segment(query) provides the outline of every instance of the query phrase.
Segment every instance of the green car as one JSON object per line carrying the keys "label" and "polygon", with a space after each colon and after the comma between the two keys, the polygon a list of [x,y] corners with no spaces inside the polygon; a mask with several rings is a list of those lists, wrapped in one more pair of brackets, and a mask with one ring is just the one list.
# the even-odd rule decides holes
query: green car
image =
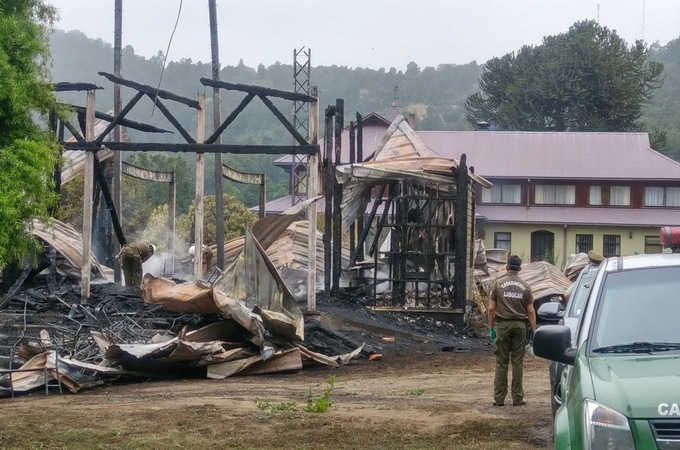
{"label": "green car", "polygon": [[680,253],[608,258],[601,264],[578,323],[573,346],[570,328],[562,325],[544,325],[535,332],[534,353],[538,356],[568,365],[561,379],[563,403],[556,412],[554,420],[554,443],[556,449],[680,449]]}

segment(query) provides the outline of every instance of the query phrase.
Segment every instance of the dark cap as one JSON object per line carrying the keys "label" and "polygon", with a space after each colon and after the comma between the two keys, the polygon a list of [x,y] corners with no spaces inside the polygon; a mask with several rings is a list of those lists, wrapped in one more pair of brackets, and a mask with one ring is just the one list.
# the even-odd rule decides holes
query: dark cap
{"label": "dark cap", "polygon": [[507,265],[509,269],[514,270],[521,270],[522,262],[521,258],[519,256],[515,255],[510,255],[507,261]]}

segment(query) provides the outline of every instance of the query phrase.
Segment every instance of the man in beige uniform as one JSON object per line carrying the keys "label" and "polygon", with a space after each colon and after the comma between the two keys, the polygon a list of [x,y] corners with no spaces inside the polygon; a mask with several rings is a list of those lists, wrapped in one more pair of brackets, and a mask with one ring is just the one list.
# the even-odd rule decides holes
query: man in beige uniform
{"label": "man in beige uniform", "polygon": [[520,256],[513,255],[508,258],[506,267],[507,273],[496,280],[492,291],[488,314],[490,333],[490,338],[494,346],[494,353],[496,357],[496,363],[494,383],[494,405],[503,406],[507,394],[508,362],[512,362],[512,380],[511,391],[513,406],[525,405],[523,386],[523,361],[528,341],[529,326],[532,334],[536,329],[536,315],[533,303],[534,299],[531,287],[517,274],[521,269],[522,262]]}

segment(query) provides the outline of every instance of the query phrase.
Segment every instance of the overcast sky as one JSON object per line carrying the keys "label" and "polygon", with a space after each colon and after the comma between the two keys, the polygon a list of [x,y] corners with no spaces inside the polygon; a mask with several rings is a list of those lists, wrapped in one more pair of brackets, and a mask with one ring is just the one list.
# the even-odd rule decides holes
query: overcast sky
{"label": "overcast sky", "polygon": [[[247,66],[254,67],[261,63],[267,66],[277,62],[291,64],[294,49],[311,48],[313,66],[330,65],[404,70],[411,60],[423,68],[447,63],[465,64],[474,60],[481,64],[491,58],[517,50],[524,45],[540,44],[544,36],[566,32],[574,22],[587,19],[599,20],[600,24],[614,30],[630,44],[639,39],[663,45],[680,36],[680,0],[321,0],[217,0],[220,65],[236,65],[241,58]],[[147,57],[166,51],[179,13],[179,20],[168,54],[168,61],[190,58],[195,62],[210,62],[210,45],[208,0],[123,0],[123,46],[131,45],[137,54]],[[60,17],[57,28],[64,30],[79,30],[89,37],[113,43],[114,29],[114,0],[45,0],[57,7]]]}

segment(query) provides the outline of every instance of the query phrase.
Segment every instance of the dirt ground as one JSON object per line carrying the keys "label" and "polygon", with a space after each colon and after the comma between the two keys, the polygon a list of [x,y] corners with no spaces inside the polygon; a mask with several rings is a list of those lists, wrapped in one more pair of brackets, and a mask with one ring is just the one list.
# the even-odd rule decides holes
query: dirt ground
{"label": "dirt ground", "polygon": [[[527,405],[514,408],[509,400],[505,407],[493,407],[492,391],[494,360],[489,347],[480,339],[478,349],[467,351],[441,351],[441,345],[425,344],[392,351],[388,342],[382,349],[382,359],[375,361],[361,359],[336,369],[320,366],[306,367],[298,373],[235,377],[220,381],[203,379],[140,382],[110,385],[88,390],[76,395],[40,394],[0,400],[0,449],[64,448],[73,449],[187,449],[199,448],[290,449],[543,449],[552,448],[552,436],[547,362],[529,355],[525,362],[525,386]],[[310,392],[314,398],[320,397],[331,375],[335,375],[331,407],[324,413],[305,412],[306,398]]]}

